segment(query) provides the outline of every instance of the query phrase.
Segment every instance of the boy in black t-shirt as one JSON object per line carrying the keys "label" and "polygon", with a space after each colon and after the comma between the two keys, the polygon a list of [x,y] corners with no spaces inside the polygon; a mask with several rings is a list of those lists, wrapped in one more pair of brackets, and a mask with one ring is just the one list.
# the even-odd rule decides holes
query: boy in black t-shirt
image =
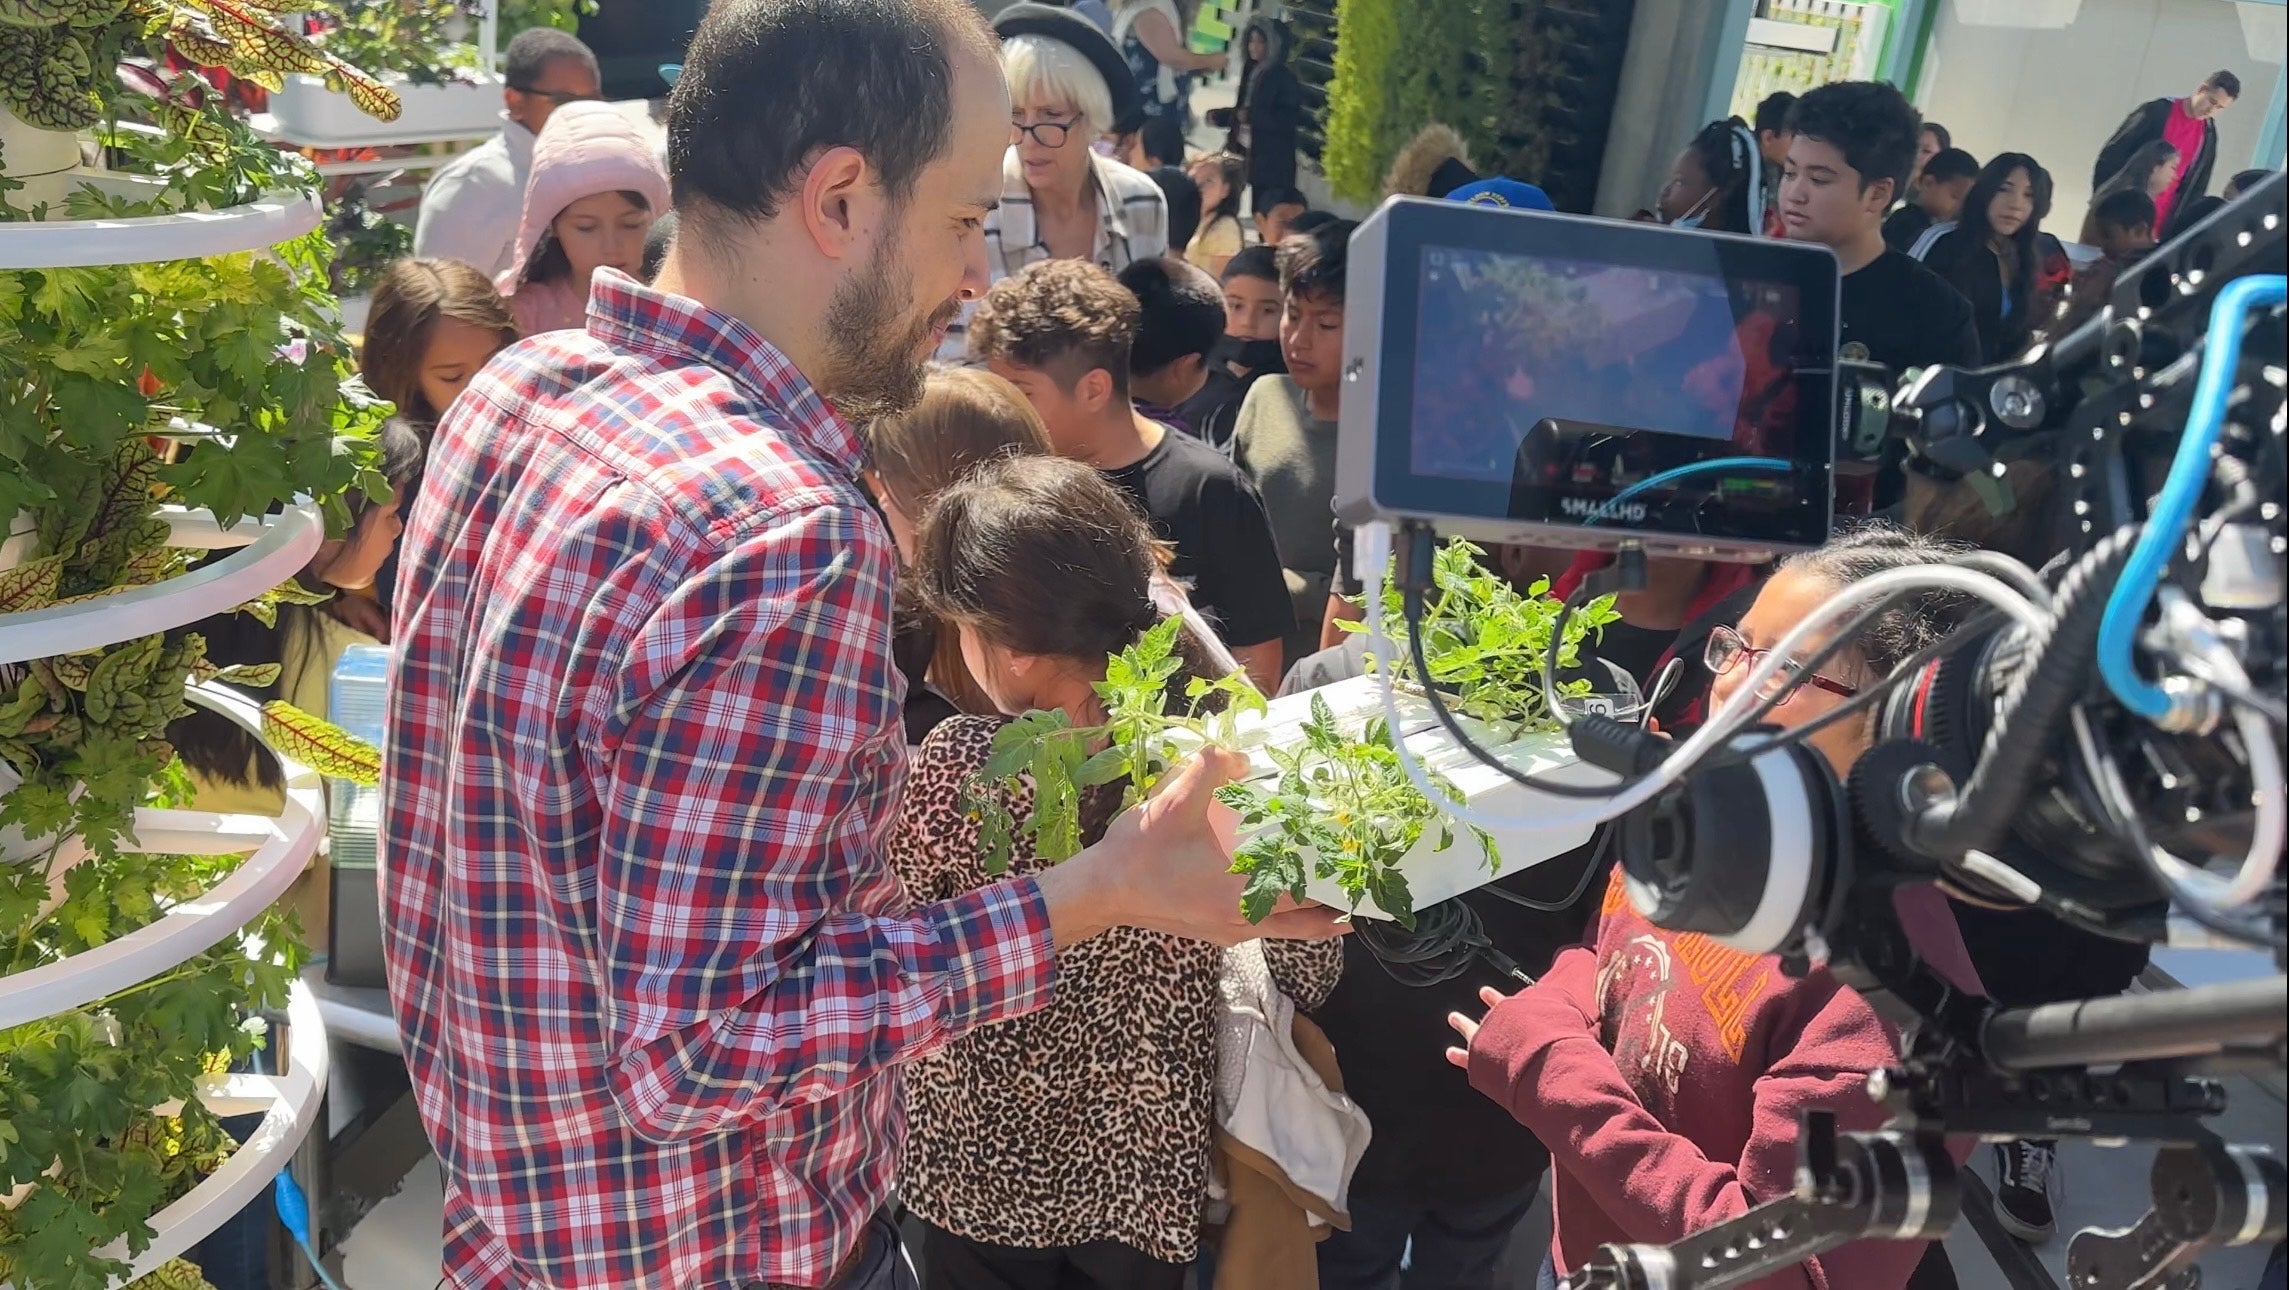
{"label": "boy in black t-shirt", "polygon": [[[1971,305],[1961,293],[1928,268],[1885,244],[1882,220],[1914,163],[1921,122],[1919,115],[1894,86],[1878,82],[1843,82],[1820,87],[1801,97],[1790,114],[1792,139],[1779,202],[1786,237],[1826,245],[1836,252],[1841,268],[1841,357],[1883,365],[1896,378],[1910,369],[1942,364],[1976,366],[1981,353]],[[1879,509],[1893,505],[1904,489],[1896,447],[1881,465],[1871,503]]]}
{"label": "boy in black t-shirt", "polygon": [[1981,167],[1973,156],[1962,149],[1946,148],[1932,157],[1914,185],[1909,201],[1885,220],[1882,230],[1885,244],[1902,253],[1910,251],[1920,237],[1934,225],[1958,220],[1964,203]]}
{"label": "boy in black t-shirt", "polygon": [[1176,548],[1170,576],[1189,585],[1194,606],[1215,622],[1224,642],[1260,689],[1269,694],[1281,680],[1282,638],[1292,629],[1292,613],[1278,553],[1262,499],[1246,476],[1213,447],[1136,412],[1130,400],[1130,357],[1141,317],[1138,298],[1100,267],[1085,261],[1051,260],[1035,264],[995,285],[980,304],[966,336],[972,356],[1019,387],[1040,416],[1057,453],[1095,466],[1131,496],[1161,538]]}
{"label": "boy in black t-shirt", "polygon": [[1129,362],[1131,393],[1140,413],[1193,435],[1230,456],[1232,430],[1247,386],[1220,361],[1226,342],[1225,309],[1216,280],[1198,268],[1174,256],[1136,261],[1120,272],[1119,281],[1137,297],[1142,311]]}

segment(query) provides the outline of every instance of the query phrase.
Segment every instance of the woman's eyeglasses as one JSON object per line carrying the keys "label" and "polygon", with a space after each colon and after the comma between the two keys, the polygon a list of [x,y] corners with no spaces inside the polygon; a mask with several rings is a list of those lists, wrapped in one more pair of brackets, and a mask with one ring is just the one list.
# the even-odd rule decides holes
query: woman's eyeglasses
{"label": "woman's eyeglasses", "polygon": [[1049,148],[1060,148],[1066,143],[1070,133],[1076,126],[1077,122],[1044,121],[1028,124],[1012,121],[1012,129],[1017,134],[1029,137],[1041,146]]}
{"label": "woman's eyeglasses", "polygon": [[[1724,675],[1742,666],[1754,668],[1771,650],[1751,648],[1732,628],[1720,626],[1712,630],[1704,649],[1703,662],[1713,675]],[[1773,698],[1797,683],[1806,684],[1842,698],[1853,698],[1860,692],[1857,688],[1817,674],[1803,675],[1793,661],[1769,680],[1762,697]]]}

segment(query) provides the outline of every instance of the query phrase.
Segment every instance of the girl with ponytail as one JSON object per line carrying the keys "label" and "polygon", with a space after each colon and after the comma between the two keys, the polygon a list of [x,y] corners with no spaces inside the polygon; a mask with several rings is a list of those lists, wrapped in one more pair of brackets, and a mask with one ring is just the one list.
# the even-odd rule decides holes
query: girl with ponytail
{"label": "girl with ponytail", "polygon": [[[973,1030],[907,1069],[908,1138],[901,1184],[904,1202],[923,1222],[927,1288],[1024,1284],[1178,1290],[1196,1251],[1213,1131],[1220,950],[1200,941],[1124,927],[1059,951],[1055,1000],[1021,1019]],[[990,461],[936,496],[919,531],[914,591],[934,620],[958,635],[968,672],[1003,714],[1063,708],[1079,726],[1103,719],[1095,688],[1109,659],[1182,605],[1155,594],[1155,539],[1120,491],[1093,468],[1057,457],[1025,456]],[[936,727],[915,756],[889,858],[917,903],[953,898],[998,880],[983,870],[977,824],[962,809],[962,785],[985,766],[1001,719],[961,715]],[[1264,943],[1275,977],[1300,1009],[1318,1006],[1342,969],[1339,943]],[[1169,686],[1222,675],[1233,666],[1189,614],[1178,646],[1186,664]],[[1084,843],[1099,837],[1118,808],[1121,784],[1084,791],[1080,812]],[[1041,867],[1020,835],[1009,867],[1018,874]],[[1016,819],[1031,814],[1023,791],[1005,803]]]}
{"label": "girl with ponytail", "polygon": [[1762,222],[1760,185],[1754,181],[1758,157],[1755,134],[1736,117],[1707,124],[1675,158],[1669,179],[1660,192],[1651,214],[1656,221],[1679,227],[1700,227],[1715,231],[1745,233],[1758,230]]}

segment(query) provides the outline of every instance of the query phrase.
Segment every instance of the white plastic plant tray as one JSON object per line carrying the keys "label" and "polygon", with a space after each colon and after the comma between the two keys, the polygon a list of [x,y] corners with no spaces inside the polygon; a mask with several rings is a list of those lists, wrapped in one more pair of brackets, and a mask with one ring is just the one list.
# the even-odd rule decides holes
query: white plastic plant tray
{"label": "white plastic plant tray", "polygon": [[[315,230],[324,214],[315,194],[275,191],[246,204],[216,210],[141,217],[0,222],[0,269],[39,269],[139,263],[204,257],[265,249]],[[68,192],[84,183],[118,196],[148,197],[158,181],[85,167],[41,180]]]}
{"label": "white plastic plant tray", "polygon": [[[131,1257],[123,1241],[106,1247],[97,1253],[129,1263],[129,1280],[145,1276],[187,1251],[263,1195],[273,1178],[288,1166],[318,1120],[329,1071],[329,1051],[323,1018],[309,991],[298,982],[292,986],[287,1005],[286,1073],[280,1076],[236,1074],[209,1081],[199,1099],[219,1116],[262,1114],[264,1118],[251,1136],[218,1168],[183,1197],[151,1217],[152,1241],[142,1253]],[[12,1282],[0,1290],[17,1290]]]}
{"label": "white plastic plant tray", "polygon": [[270,517],[249,517],[223,530],[208,512],[161,508],[172,530],[170,544],[192,548],[242,547],[231,557],[160,582],[85,601],[0,616],[0,664],[86,651],[187,625],[233,608],[292,578],[309,562],[324,540],[324,526],[314,506],[303,503]]}
{"label": "white plastic plant tray", "polygon": [[[1476,840],[1458,823],[1451,846],[1438,852],[1436,834],[1426,836],[1400,865],[1418,910],[1575,850],[1590,839],[1595,826],[1541,827],[1530,822],[1537,816],[1556,818],[1578,814],[1583,803],[1528,789],[1481,762],[1451,740],[1421,698],[1400,692],[1401,738],[1426,768],[1444,776],[1473,808],[1521,821],[1513,827],[1491,831],[1501,862],[1499,873],[1488,868]],[[1380,677],[1367,676],[1271,701],[1265,718],[1249,720],[1240,738],[1250,754],[1255,779],[1270,778],[1277,770],[1262,752],[1263,746],[1297,746],[1314,697],[1325,701],[1345,735],[1356,736],[1370,719],[1384,716]],[[1506,764],[1525,772],[1582,787],[1614,782],[1612,774],[1579,761],[1563,733],[1534,734],[1497,744],[1482,734],[1480,724],[1465,718],[1461,724]],[[1312,900],[1365,917],[1389,920],[1390,915],[1365,898],[1355,909],[1333,879],[1311,877],[1305,889]]]}
{"label": "white plastic plant tray", "polygon": [[321,78],[303,74],[289,75],[283,88],[270,96],[268,113],[254,122],[257,131],[279,142],[314,148],[389,146],[482,137],[497,131],[504,105],[502,77],[489,73],[468,73],[473,79],[442,84],[413,84],[394,74],[384,80],[400,96],[401,112],[396,121],[382,122],[360,111],[346,95],[328,89]]}

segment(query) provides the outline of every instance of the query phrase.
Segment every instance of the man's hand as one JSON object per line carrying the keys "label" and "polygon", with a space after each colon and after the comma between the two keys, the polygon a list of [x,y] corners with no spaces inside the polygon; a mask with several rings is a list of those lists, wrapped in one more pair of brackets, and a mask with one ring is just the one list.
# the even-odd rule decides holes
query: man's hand
{"label": "man's hand", "polygon": [[1079,943],[1113,926],[1132,926],[1227,946],[1257,938],[1320,939],[1342,934],[1350,926],[1335,909],[1284,901],[1261,923],[1249,923],[1239,911],[1244,878],[1231,873],[1231,838],[1217,835],[1213,791],[1247,769],[1245,757],[1210,747],[1170,773],[1149,800],[1115,820],[1101,841],[1040,875],[1037,882],[1050,907],[1053,934],[1059,946]]}

